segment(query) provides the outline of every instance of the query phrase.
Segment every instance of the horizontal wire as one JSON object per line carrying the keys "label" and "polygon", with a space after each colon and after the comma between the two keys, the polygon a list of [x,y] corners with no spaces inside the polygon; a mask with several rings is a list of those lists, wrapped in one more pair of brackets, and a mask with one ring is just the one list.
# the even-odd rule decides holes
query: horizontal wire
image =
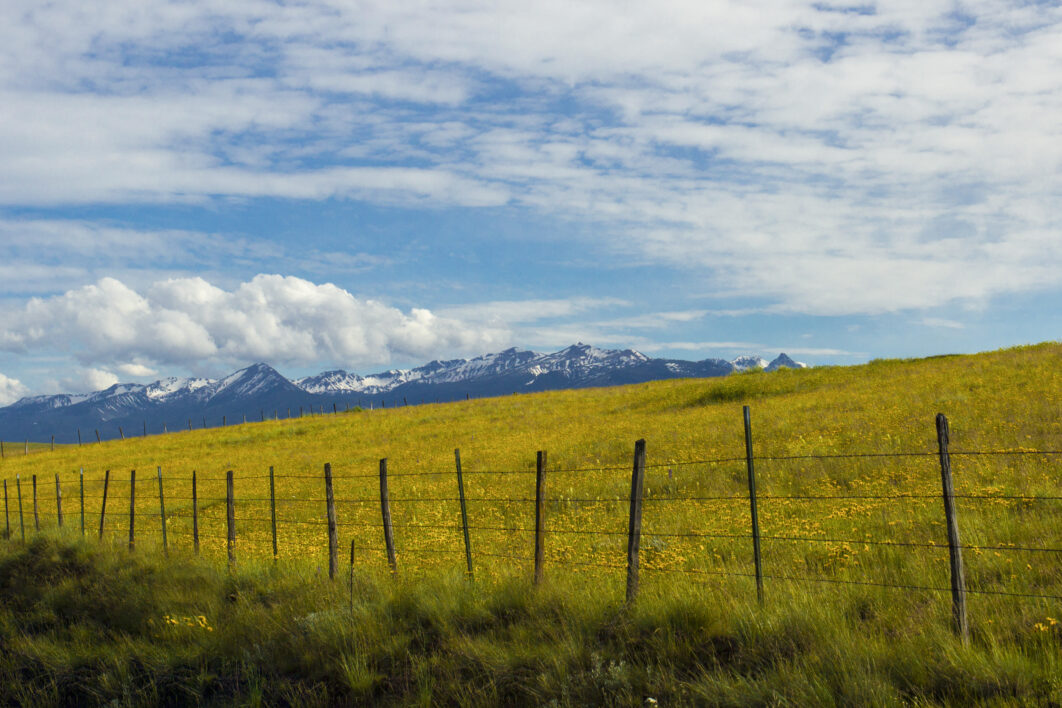
{"label": "horizontal wire", "polygon": [[516,556],[512,555],[483,552],[476,552],[473,557],[485,556],[490,557],[503,558],[512,560],[533,561],[535,558],[528,556]]}

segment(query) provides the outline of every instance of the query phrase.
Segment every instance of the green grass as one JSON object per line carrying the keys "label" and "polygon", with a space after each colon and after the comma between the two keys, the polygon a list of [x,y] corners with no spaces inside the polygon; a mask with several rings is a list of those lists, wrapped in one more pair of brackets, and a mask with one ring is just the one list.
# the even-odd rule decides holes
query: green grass
{"label": "green grass", "polygon": [[777,591],[764,609],[751,598],[720,595],[694,585],[662,594],[647,593],[631,608],[582,584],[557,580],[535,590],[520,580],[471,585],[452,573],[410,582],[358,571],[352,581],[329,582],[308,565],[245,564],[232,571],[203,559],[120,554],[84,543],[42,535],[27,545],[0,545],[0,703],[20,705],[118,704],[123,705],[346,705],[644,705],[650,697],[660,704],[779,705],[847,704],[880,705],[956,703],[1045,704],[1062,702],[1062,664],[1057,633],[1031,642],[1021,639],[979,641],[962,648],[937,618],[912,628],[904,616],[915,607],[936,615],[922,600],[892,598],[872,592],[844,591],[825,604],[813,595]]}

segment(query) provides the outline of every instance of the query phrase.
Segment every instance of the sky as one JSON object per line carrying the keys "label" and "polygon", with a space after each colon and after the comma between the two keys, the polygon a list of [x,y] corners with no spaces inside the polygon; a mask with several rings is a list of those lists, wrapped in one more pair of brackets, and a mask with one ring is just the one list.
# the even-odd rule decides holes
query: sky
{"label": "sky", "polygon": [[1062,9],[1058,3],[904,1],[856,3],[757,1],[324,2],[111,0],[106,3],[7,0],[0,37],[0,405],[30,394],[86,391],[173,375],[220,375],[260,360],[293,377],[338,367],[361,374],[515,347],[549,351],[577,342],[685,359],[785,353],[814,365],[984,350],[1061,338],[1062,320]]}

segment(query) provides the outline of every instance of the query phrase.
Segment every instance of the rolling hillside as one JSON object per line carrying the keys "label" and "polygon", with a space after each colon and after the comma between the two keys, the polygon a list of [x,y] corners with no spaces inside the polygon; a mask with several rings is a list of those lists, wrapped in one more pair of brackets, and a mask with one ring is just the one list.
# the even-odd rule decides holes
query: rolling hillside
{"label": "rolling hillside", "polygon": [[[78,539],[77,470],[83,467],[90,531],[99,523],[103,472],[112,471],[102,559],[127,544],[130,469],[136,469],[137,564],[162,563],[156,466],[164,477],[171,567],[225,567],[225,471],[235,472],[237,567],[251,574],[249,604],[226,605],[224,582],[205,596],[169,596],[168,615],[201,616],[222,632],[248,633],[247,616],[299,637],[298,617],[346,608],[345,584],[328,584],[323,463],[334,469],[341,549],[354,545],[349,631],[321,641],[349,663],[341,676],[307,678],[306,667],[266,674],[271,687],[319,681],[336,695],[366,700],[469,702],[643,702],[648,696],[680,703],[815,702],[816,696],[847,695],[855,702],[947,702],[985,698],[1041,703],[1062,698],[1059,663],[1062,542],[1056,520],[1062,492],[1062,345],[1051,343],[983,354],[682,380],[347,413],[59,448],[0,461],[9,492],[18,474],[24,499],[23,524],[29,524],[28,479],[37,474],[44,536]],[[949,416],[959,523],[964,545],[972,642],[964,649],[952,635],[948,561],[934,417],[939,411]],[[638,438],[647,440],[646,498],[642,534],[642,594],[636,610],[622,610],[632,449]],[[766,585],[764,611],[755,602],[741,405],[751,407]],[[548,451],[545,562],[548,591],[530,596],[535,451]],[[399,579],[388,585],[378,500],[379,459],[387,457]],[[467,494],[475,590],[461,591],[465,563],[453,455],[460,448]],[[217,657],[231,671],[243,660],[213,639],[185,630],[172,637],[182,651]],[[320,587],[321,599],[281,617],[267,597],[299,587]],[[279,555],[275,579],[254,575],[273,567],[269,517],[269,466],[276,472]],[[196,472],[202,562],[191,554],[191,471]],[[54,475],[59,474],[68,519],[61,534],[56,529]],[[297,651],[278,633],[265,653]],[[615,693],[595,693],[612,680]],[[435,687],[418,695],[420,679]]]}

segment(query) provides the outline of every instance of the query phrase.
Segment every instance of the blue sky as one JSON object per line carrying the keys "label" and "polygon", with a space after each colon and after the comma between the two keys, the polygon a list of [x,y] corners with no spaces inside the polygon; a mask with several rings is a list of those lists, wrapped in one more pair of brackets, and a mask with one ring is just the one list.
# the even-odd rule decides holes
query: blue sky
{"label": "blue sky", "polygon": [[26,394],[85,390],[168,375],[217,375],[261,359],[292,376],[338,367],[361,373],[518,346],[548,351],[578,341],[688,359],[785,352],[813,364],[851,364],[875,358],[975,351],[1059,338],[1062,304],[1062,10],[1058,3],[604,2],[389,3],[177,2],[42,3],[13,1],[0,39],[0,404]]}

